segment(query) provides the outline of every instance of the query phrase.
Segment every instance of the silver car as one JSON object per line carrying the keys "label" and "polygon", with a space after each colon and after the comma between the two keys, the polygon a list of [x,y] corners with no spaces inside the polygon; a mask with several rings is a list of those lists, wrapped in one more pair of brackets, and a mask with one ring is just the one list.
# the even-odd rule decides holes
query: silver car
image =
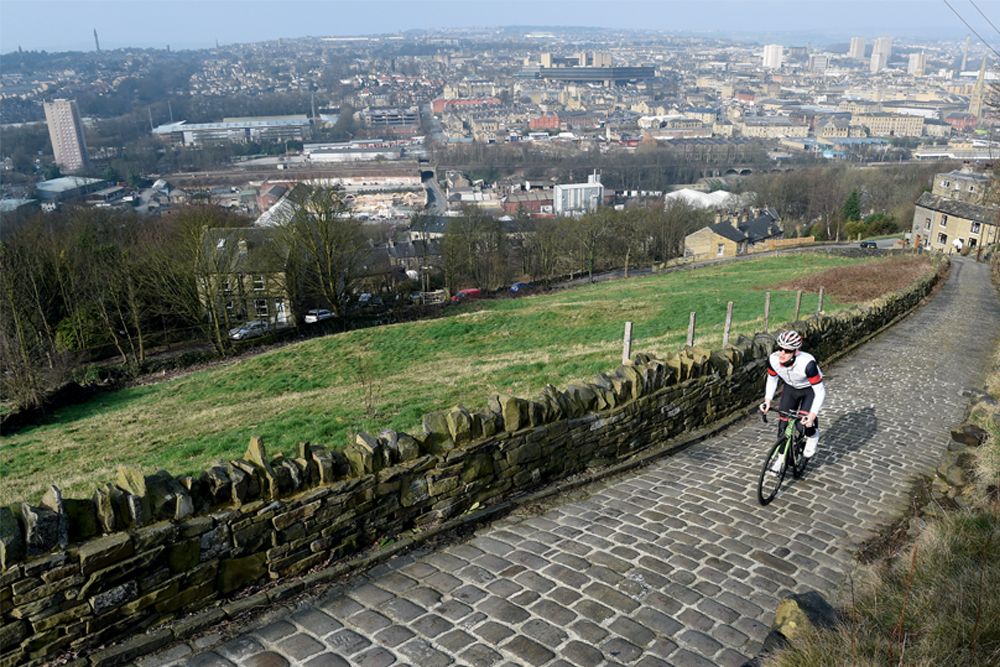
{"label": "silver car", "polygon": [[265,320],[251,320],[237,327],[230,329],[228,333],[230,339],[238,341],[265,335],[268,331],[268,324]]}

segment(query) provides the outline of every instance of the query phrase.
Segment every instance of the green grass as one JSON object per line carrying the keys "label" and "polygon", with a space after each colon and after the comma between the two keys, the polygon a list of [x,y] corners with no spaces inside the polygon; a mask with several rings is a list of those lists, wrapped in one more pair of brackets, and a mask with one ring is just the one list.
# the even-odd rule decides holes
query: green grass
{"label": "green grass", "polygon": [[[240,457],[251,435],[261,435],[270,453],[290,452],[300,440],[337,447],[345,444],[352,431],[417,430],[423,413],[462,404],[479,408],[491,394],[534,395],[547,383],[563,386],[615,367],[620,362],[623,322],[634,321],[634,352],[667,353],[683,345],[690,311],[698,311],[698,345],[719,345],[727,300],[735,301],[733,335],[761,330],[764,289],[810,273],[871,260],[805,254],[727,264],[699,270],[597,284],[561,292],[516,299],[473,302],[457,308],[450,317],[361,330],[311,340],[154,385],[117,391],[55,413],[49,422],[4,438],[0,446],[0,502],[38,498],[49,483],[57,483],[70,497],[89,495],[97,483],[112,479],[117,464],[135,464],[150,472],[162,466],[174,474],[197,474],[213,461]],[[794,292],[772,293],[771,327],[792,318]],[[373,389],[375,414],[369,414],[363,397],[366,383]],[[803,314],[816,309],[816,294],[803,296]],[[843,307],[827,296],[824,306],[829,313]]]}

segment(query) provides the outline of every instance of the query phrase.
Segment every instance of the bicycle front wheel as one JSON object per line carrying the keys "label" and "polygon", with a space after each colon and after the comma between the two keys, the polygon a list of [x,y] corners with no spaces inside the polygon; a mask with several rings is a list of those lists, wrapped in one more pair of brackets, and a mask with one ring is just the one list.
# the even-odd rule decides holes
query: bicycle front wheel
{"label": "bicycle front wheel", "polygon": [[758,499],[761,505],[768,505],[777,494],[780,487],[787,468],[787,460],[784,452],[785,438],[781,437],[777,440],[770,450],[762,466],[758,486]]}

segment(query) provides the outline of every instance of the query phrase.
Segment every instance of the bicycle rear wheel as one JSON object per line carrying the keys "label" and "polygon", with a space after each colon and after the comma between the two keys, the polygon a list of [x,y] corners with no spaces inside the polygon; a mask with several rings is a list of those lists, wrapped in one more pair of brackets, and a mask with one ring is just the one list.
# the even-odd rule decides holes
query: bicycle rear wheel
{"label": "bicycle rear wheel", "polygon": [[[785,438],[781,437],[773,445],[764,461],[761,471],[758,486],[758,499],[761,505],[767,505],[774,499],[780,487],[787,468],[787,461],[783,449],[785,442]],[[772,471],[772,466],[776,467],[777,472]],[[780,462],[775,466],[776,459]]]}

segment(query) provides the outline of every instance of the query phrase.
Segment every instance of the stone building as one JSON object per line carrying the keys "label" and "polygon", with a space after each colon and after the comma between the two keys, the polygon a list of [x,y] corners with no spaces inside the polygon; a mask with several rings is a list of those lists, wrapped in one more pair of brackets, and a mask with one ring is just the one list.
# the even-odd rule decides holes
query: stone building
{"label": "stone building", "polygon": [[945,252],[966,249],[973,250],[979,247],[996,243],[1000,238],[1000,208],[990,202],[988,194],[993,180],[990,175],[975,171],[970,165],[965,165],[961,169],[935,175],[932,191],[923,193],[916,202],[911,232],[914,246]]}

